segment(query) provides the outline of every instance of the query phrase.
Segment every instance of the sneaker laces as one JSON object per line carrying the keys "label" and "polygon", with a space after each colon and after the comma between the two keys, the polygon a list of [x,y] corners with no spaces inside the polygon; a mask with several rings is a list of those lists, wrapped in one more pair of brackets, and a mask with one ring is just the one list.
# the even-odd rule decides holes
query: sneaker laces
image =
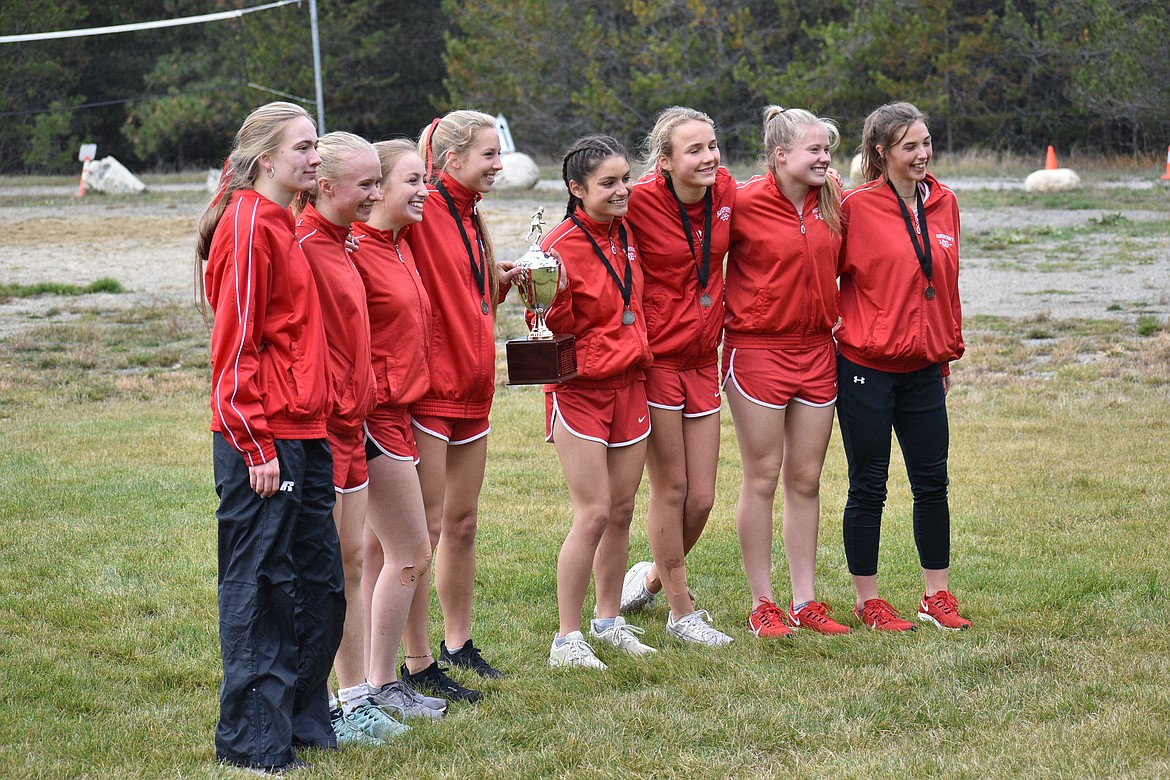
{"label": "sneaker laces", "polygon": [[826,603],[814,601],[810,601],[800,610],[797,613],[802,620],[808,620],[815,623],[824,624],[829,622],[828,615],[832,613],[832,608]]}
{"label": "sneaker laces", "polygon": [[563,645],[557,650],[564,648],[565,657],[564,662],[572,664],[587,658],[594,658],[596,657],[592,649],[584,639],[572,638],[574,639],[566,639]]}
{"label": "sneaker laces", "polygon": [[958,608],[957,599],[948,591],[945,590],[937,592],[933,595],[925,599],[928,607],[932,607],[944,614],[958,614]]}
{"label": "sneaker laces", "polygon": [[685,616],[676,622],[676,626],[685,624],[689,630],[703,640],[712,640],[716,638],[718,633],[715,628],[711,625],[711,618],[707,610],[697,610],[689,615]]}
{"label": "sneaker laces", "polygon": [[617,648],[625,649],[628,644],[632,643],[638,645],[642,644],[636,635],[645,635],[645,629],[626,623],[618,625],[614,625],[600,633],[604,634],[613,634],[615,641],[612,642]]}
{"label": "sneaker laces", "polygon": [[873,620],[874,624],[886,624],[899,617],[900,613],[887,602],[879,598],[867,601],[863,608],[863,614],[868,616]]}
{"label": "sneaker laces", "polygon": [[786,626],[782,613],[775,603],[765,597],[759,597],[760,604],[754,612],[761,626],[767,628],[774,628],[782,625]]}

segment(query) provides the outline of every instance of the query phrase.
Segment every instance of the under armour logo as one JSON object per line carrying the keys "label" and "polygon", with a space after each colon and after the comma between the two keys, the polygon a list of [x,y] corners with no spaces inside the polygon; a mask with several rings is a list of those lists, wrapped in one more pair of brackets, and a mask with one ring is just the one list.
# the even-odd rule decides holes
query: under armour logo
{"label": "under armour logo", "polygon": [[865,377],[855,375],[853,378],[853,382],[859,384],[865,384]]}
{"label": "under armour logo", "polygon": [[296,484],[292,481],[283,481],[280,486],[279,489],[280,492],[293,492]]}

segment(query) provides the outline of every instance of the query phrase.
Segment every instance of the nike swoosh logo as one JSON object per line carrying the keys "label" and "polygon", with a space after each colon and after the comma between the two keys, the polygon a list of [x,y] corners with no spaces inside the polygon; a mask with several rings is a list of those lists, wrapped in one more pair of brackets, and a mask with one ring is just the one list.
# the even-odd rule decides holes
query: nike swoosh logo
{"label": "nike swoosh logo", "polygon": [[638,418],[637,422],[640,424],[641,422],[645,421],[646,417],[647,416],[643,416],[639,418]]}

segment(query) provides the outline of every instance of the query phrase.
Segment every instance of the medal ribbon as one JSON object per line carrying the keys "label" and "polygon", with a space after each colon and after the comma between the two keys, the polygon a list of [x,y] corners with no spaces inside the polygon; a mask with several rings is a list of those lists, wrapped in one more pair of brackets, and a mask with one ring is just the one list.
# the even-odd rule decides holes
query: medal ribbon
{"label": "medal ribbon", "polygon": [[683,231],[687,239],[691,254],[695,261],[698,280],[701,287],[705,292],[709,280],[711,248],[711,233],[713,202],[712,188],[707,186],[704,198],[704,226],[701,241],[702,258],[700,259],[695,250],[692,227],[686,207],[678,197],[669,174],[665,176],[666,184],[679,209],[680,219]]}
{"label": "medal ribbon", "polygon": [[573,222],[585,235],[589,240],[596,254],[605,266],[609,274],[614,281],[621,294],[625,311],[629,310],[632,291],[632,264],[629,258],[628,245],[628,240],[624,225],[619,225],[619,234],[626,260],[626,266],[624,270],[624,284],[603,250],[574,213],[569,217]]}
{"label": "medal ribbon", "polygon": [[918,223],[923,235],[923,240],[920,245],[910,213],[891,182],[886,180],[894,194],[901,210],[908,235],[912,243],[921,268],[928,282],[928,286],[932,286],[932,256],[924,207],[921,192],[915,184]]}
{"label": "medal ribbon", "polygon": [[463,224],[461,216],[452,196],[442,182],[438,181],[435,186],[445,201],[458,229],[469,259],[472,274],[480,290],[482,299],[486,302],[486,259],[484,255],[482,242],[477,239],[477,246],[479,250],[479,261],[478,265],[468,236]]}

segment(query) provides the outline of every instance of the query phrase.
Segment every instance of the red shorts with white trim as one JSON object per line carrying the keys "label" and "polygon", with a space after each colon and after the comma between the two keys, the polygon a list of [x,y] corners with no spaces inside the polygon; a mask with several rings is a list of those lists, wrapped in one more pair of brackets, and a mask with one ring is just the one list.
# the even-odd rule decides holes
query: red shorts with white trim
{"label": "red shorts with white trim", "polygon": [[681,410],[684,417],[699,417],[719,412],[721,403],[718,369],[717,364],[713,363],[704,368],[678,369],[653,365],[646,371],[646,391],[648,404],[653,407],[672,410]]}
{"label": "red shorts with white trim", "polygon": [[422,432],[440,439],[451,445],[457,445],[466,444],[485,436],[490,432],[489,418],[468,419],[441,417],[422,415],[413,415],[412,420],[412,425]]}
{"label": "red shorts with white trim", "polygon": [[724,387],[729,381],[747,399],[766,407],[783,409],[792,401],[818,407],[829,406],[835,402],[837,393],[836,349],[832,339],[825,343],[806,350],[742,348],[725,349],[723,357]]}
{"label": "red shorts with white trim", "polygon": [[377,409],[368,416],[365,425],[365,446],[367,462],[383,455],[396,460],[406,461],[417,464],[419,459],[410,413],[404,406],[394,410],[385,410]]}
{"label": "red shorts with white trim", "polygon": [[343,493],[352,492],[365,488],[369,480],[364,445],[364,431],[360,428],[343,431],[327,430],[327,441],[333,454],[333,478],[335,490]]}
{"label": "red shorts with white trim", "polygon": [[650,432],[650,421],[644,381],[638,380],[629,385],[615,389],[574,386],[572,382],[560,385],[545,394],[546,418],[546,441],[553,441],[553,426],[559,416],[564,427],[575,436],[611,447],[628,446],[646,438]]}

